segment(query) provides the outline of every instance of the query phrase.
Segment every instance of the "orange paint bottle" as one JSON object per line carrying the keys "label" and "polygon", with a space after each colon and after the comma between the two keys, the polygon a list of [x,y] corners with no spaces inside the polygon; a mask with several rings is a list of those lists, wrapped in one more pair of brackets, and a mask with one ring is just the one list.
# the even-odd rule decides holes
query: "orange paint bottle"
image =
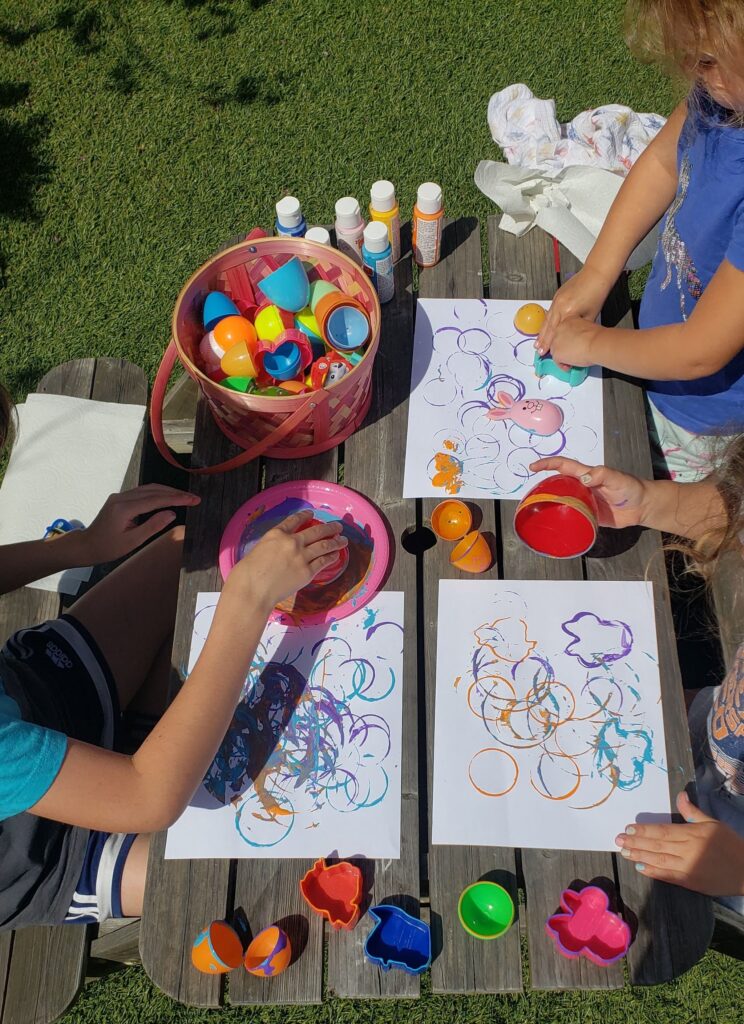
{"label": "orange paint bottle", "polygon": [[442,229],[444,213],[441,187],[433,182],[426,182],[419,186],[417,193],[417,200],[413,210],[412,237],[414,259],[419,267],[430,267],[436,265],[440,258]]}

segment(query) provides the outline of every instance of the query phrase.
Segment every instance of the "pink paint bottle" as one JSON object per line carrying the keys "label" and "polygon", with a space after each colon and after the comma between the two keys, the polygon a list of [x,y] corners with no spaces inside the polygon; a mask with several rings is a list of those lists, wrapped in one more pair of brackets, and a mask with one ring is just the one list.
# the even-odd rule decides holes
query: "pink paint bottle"
{"label": "pink paint bottle", "polygon": [[361,213],[358,201],[352,197],[343,197],[337,201],[335,205],[336,219],[335,223],[336,241],[338,250],[348,256],[362,266],[362,256],[363,234],[365,225]]}

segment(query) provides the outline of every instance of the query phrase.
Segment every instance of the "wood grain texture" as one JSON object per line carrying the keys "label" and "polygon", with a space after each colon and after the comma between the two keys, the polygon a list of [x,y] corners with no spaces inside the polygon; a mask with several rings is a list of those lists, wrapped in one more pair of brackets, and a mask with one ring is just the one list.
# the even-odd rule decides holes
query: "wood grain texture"
{"label": "wood grain texture", "polygon": [[[191,964],[191,947],[195,936],[213,920],[226,917],[231,909],[228,898],[231,864],[230,860],[164,860],[165,832],[152,837],[140,935],[140,951],[143,965],[151,980],[162,990],[179,1002],[204,1007],[219,1006],[221,998],[221,979],[199,973]],[[197,592],[221,590],[221,579],[217,565],[219,542],[227,522],[237,508],[256,492],[259,479],[258,463],[228,473],[194,478],[190,484],[192,491],[200,495],[201,504],[188,510],[173,651],[173,696],[186,676]],[[196,421],[196,437],[192,462],[195,467],[215,464],[237,453],[237,449],[224,437],[215,424],[205,400],[200,397]]]}
{"label": "wood grain texture", "polygon": [[[253,935],[270,924],[280,924],[288,933],[293,951],[293,959],[289,969],[269,983],[244,971],[234,972],[229,979],[229,999],[232,1004],[293,1004],[320,1003],[322,996],[323,955],[323,920],[306,906],[299,891],[299,881],[315,861],[310,859],[278,859],[270,856],[265,859],[238,859],[234,905],[244,911]],[[312,479],[336,482],[338,473],[338,451],[332,450],[313,457],[301,459],[264,461],[265,489],[289,481]]]}
{"label": "wood grain texture", "polygon": [[[519,992],[522,988],[518,911],[512,929],[497,942],[483,942],[470,937],[459,924],[457,908],[460,893],[471,883],[483,878],[505,886],[517,905],[517,882],[515,852],[512,848],[430,845],[428,862],[432,928],[435,950],[438,954],[432,968],[432,987],[435,992]],[[436,267],[420,272],[418,298],[481,298],[483,294],[480,234],[477,219],[460,219],[446,224],[443,234],[442,260]],[[437,655],[438,596],[440,579],[474,579],[451,565],[450,558],[453,545],[439,541],[423,554],[423,612],[427,641],[425,648],[426,710],[429,810],[429,838],[431,834],[431,821]],[[476,523],[489,541],[494,559],[492,568],[479,578],[498,578],[496,534],[497,526],[495,502],[485,501],[476,506],[471,503]],[[431,513],[438,500],[425,499],[423,503],[424,526],[429,526]]]}
{"label": "wood grain texture", "polygon": [[90,949],[90,957],[125,964],[140,963],[139,946],[139,934],[140,922],[139,918],[129,919],[111,920],[99,926],[97,937],[92,941]]}
{"label": "wood grain texture", "polygon": [[[583,959],[570,961],[558,955],[544,928],[546,919],[558,909],[561,891],[579,880],[585,882],[615,879],[611,854],[584,851],[523,849],[521,855],[527,905],[527,924],[531,986],[537,989],[601,989],[623,987],[622,967],[600,968]],[[517,238],[498,229],[496,217],[489,219],[489,257],[491,277],[491,297],[501,299],[550,299],[555,290],[556,282],[552,239],[540,230],[533,230],[523,237]],[[504,579],[580,580],[584,577],[581,559],[559,560],[545,558],[534,553],[519,541],[514,532],[513,523],[516,501],[500,501],[500,510]]]}
{"label": "wood grain texture", "polygon": [[[672,807],[676,796],[695,776],[661,538],[657,531],[642,530],[634,543],[629,545],[628,531],[607,531],[586,561],[587,578],[599,580],[647,580],[653,581],[662,701]],[[638,918],[638,932],[627,958],[633,984],[655,984],[670,980],[685,972],[702,957],[709,944],[713,929],[711,900],[683,889],[643,878],[631,863],[617,856],[617,870],[623,901],[629,913],[627,919]],[[632,381],[612,374],[605,377],[605,464],[646,479],[652,476],[650,447],[641,387]],[[633,325],[626,279],[621,277],[602,312],[603,322],[632,329]],[[580,266],[571,254],[562,250],[561,261],[565,276]]]}
{"label": "wood grain texture", "polygon": [[7,982],[10,967],[13,939],[13,932],[5,932],[0,935],[0,1023],[4,1018],[4,1007]]}
{"label": "wood grain texture", "polygon": [[[4,1006],[0,1003],[3,1024],[43,1024],[60,1016],[75,999],[84,981],[90,929],[83,927],[59,926],[52,928],[35,927],[19,930],[12,939],[12,955],[8,972],[8,959],[11,949],[11,935],[3,936],[0,942],[0,982],[7,971]],[[140,369],[122,360],[84,359],[61,364],[49,372],[38,385],[37,392],[105,401],[147,404],[147,380]],[[4,642],[15,630],[56,616],[61,608],[58,594],[30,588],[22,588],[0,598],[0,641]],[[134,452],[130,470],[138,479],[141,454],[141,440]]]}
{"label": "wood grain texture", "polygon": [[[416,502],[401,499],[409,395],[413,320],[412,271],[409,251],[410,225],[403,226],[402,258],[395,267],[396,298],[382,307],[382,335],[374,369],[372,406],[363,427],[345,442],[344,484],[362,493],[380,508],[390,527],[392,567],[384,589],[404,592],[404,643],[402,724],[403,732],[401,776],[402,794],[400,859],[367,863],[364,876],[371,884],[367,904],[394,903],[415,916],[419,916],[418,697],[416,593],[416,558],[401,546],[402,535],[416,523]],[[348,998],[413,997],[419,995],[419,979],[396,970],[385,973],[367,962],[362,951],[373,922],[365,915],[352,932],[335,932],[328,927],[328,992]]]}

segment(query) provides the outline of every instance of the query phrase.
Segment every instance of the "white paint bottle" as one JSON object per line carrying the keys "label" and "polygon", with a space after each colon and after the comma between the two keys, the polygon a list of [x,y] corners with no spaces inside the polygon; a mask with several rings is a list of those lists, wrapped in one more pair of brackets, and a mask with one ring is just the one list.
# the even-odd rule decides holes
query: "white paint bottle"
{"label": "white paint bottle", "polygon": [[363,234],[365,225],[361,213],[358,201],[352,197],[343,197],[336,202],[335,207],[336,218],[335,225],[337,250],[348,256],[360,265],[363,263],[362,256]]}

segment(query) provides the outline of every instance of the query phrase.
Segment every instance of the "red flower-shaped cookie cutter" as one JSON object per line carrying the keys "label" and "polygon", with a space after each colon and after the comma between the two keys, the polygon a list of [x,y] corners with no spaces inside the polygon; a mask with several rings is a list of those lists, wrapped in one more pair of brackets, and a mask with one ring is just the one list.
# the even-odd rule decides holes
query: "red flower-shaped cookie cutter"
{"label": "red flower-shaped cookie cutter", "polygon": [[363,879],[361,869],[344,860],[328,867],[321,857],[300,881],[301,894],[310,907],[328,921],[334,929],[352,930],[360,917],[363,886]]}

